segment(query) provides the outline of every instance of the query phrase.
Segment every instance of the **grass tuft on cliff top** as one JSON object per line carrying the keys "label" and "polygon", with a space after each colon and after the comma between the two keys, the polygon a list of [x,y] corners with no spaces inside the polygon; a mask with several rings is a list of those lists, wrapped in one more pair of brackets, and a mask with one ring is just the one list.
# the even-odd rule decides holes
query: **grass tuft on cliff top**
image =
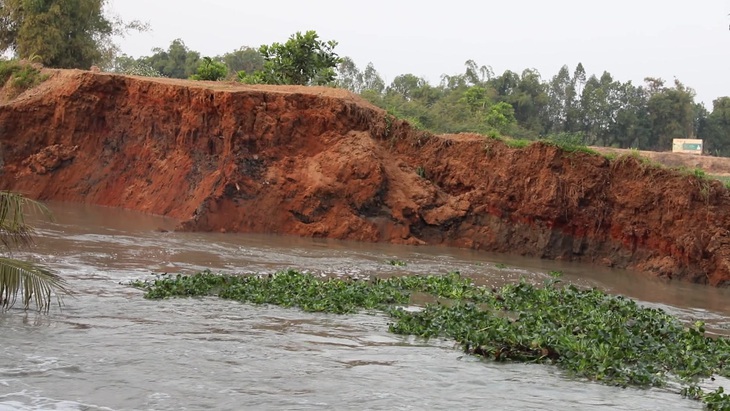
{"label": "grass tuft on cliff top", "polygon": [[49,77],[41,73],[40,69],[29,63],[23,62],[16,60],[4,60],[0,59],[0,87],[8,83],[15,96],[40,84]]}

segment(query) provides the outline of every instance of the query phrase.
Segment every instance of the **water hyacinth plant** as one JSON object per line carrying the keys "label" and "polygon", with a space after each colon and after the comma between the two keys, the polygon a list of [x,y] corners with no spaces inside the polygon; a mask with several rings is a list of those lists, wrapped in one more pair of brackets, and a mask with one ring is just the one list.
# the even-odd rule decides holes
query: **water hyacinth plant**
{"label": "water hyacinth plant", "polygon": [[[698,383],[714,376],[730,377],[730,340],[725,337],[708,337],[701,321],[689,326],[660,309],[645,307],[628,298],[610,295],[596,289],[582,289],[561,283],[556,272],[541,288],[522,281],[495,289],[479,286],[456,273],[440,276],[400,276],[384,279],[321,278],[291,270],[273,274],[244,276],[219,275],[206,271],[190,276],[160,276],[152,281],[134,281],[132,285],[145,291],[145,297],[155,299],[182,296],[216,296],[246,303],[273,304],[314,312],[351,313],[361,310],[383,311],[393,319],[388,328],[392,333],[429,338],[447,338],[455,340],[468,353],[488,360],[530,362],[556,365],[577,377],[619,386],[660,387],[672,382],[680,383],[682,396],[704,401],[706,409],[730,409],[730,397],[722,388],[708,393],[699,388]],[[430,296],[430,301],[420,310],[405,309],[414,294]]]}

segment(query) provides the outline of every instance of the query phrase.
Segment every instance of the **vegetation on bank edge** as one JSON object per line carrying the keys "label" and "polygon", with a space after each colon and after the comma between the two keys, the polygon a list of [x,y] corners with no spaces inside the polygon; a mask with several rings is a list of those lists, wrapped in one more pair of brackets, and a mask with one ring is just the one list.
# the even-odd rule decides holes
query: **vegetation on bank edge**
{"label": "vegetation on bank edge", "polygon": [[[392,320],[388,328],[393,333],[427,338],[446,338],[456,340],[466,353],[492,360],[555,364],[575,376],[617,386],[659,387],[671,382],[680,382],[682,396],[704,401],[706,407],[713,410],[730,409],[730,396],[721,388],[707,394],[699,388],[700,381],[718,375],[730,378],[730,338],[707,336],[702,321],[686,328],[679,320],[660,309],[644,307],[626,297],[609,295],[597,289],[580,289],[572,285],[561,285],[557,272],[539,288],[523,281],[494,289],[478,286],[456,273],[440,276],[404,276],[385,279],[319,278],[292,270],[266,275],[235,276],[215,274],[207,270],[191,276],[162,274],[152,281],[133,281],[131,285],[145,291],[145,297],[151,299],[177,297],[216,296],[245,303],[268,304],[299,308],[307,312],[351,313],[361,310],[376,310],[386,312]],[[414,293],[430,295],[434,300],[419,310],[405,309]]]}
{"label": "vegetation on bank edge", "polygon": [[0,87],[4,86],[9,80],[12,93],[16,95],[20,94],[24,91],[34,87],[46,80],[49,76],[41,73],[40,69],[33,66],[33,64],[21,62],[17,60],[4,60],[0,59]]}

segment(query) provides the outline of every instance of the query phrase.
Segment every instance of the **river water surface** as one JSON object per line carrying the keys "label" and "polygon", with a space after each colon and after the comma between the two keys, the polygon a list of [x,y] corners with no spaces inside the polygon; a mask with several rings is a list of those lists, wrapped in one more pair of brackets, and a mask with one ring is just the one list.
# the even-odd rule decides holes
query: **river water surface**
{"label": "river water surface", "polygon": [[[541,282],[552,269],[565,272],[564,280],[629,296],[670,311],[688,320],[704,319],[720,334],[730,329],[730,291],[656,280],[624,271],[443,248],[394,246],[275,236],[162,232],[175,226],[175,222],[158,217],[107,208],[68,204],[52,204],[55,222],[39,221],[36,247],[15,257],[34,259],[64,276],[78,293],[74,298],[66,298],[63,310],[54,307],[48,316],[15,309],[0,314],[0,410],[197,410],[286,409],[297,410],[342,409],[365,410],[482,409],[499,410],[701,410],[701,403],[683,399],[674,389],[623,389],[572,379],[553,366],[483,362],[464,355],[449,341],[426,341],[388,334],[386,316],[363,314],[342,316],[304,313],[294,309],[247,305],[215,298],[150,301],[124,283],[134,279],[151,278],[150,272],[191,272],[206,268],[227,272],[268,272],[288,268],[338,275],[390,275],[396,273],[444,273],[456,270],[485,284],[497,285],[523,278]],[[393,258],[407,262],[407,267],[394,267],[386,263]]]}

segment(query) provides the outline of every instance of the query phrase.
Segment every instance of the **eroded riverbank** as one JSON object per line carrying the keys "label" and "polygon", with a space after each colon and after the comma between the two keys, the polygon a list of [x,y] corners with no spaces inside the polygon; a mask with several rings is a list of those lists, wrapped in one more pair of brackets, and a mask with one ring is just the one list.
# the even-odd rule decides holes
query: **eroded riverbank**
{"label": "eroded riverbank", "polygon": [[631,269],[663,277],[719,286],[730,283],[730,193],[722,183],[693,173],[661,168],[630,155],[614,159],[541,142],[524,147],[497,139],[470,134],[435,136],[415,128],[343,90],[329,88],[257,86],[146,78],[56,69],[47,81],[11,100],[0,102],[1,188],[19,191],[37,199],[81,202],[132,209],[178,218],[182,230],[288,234],[309,237],[403,244],[442,245]]}
{"label": "eroded riverbank", "polygon": [[[210,267],[232,272],[268,272],[289,267],[349,275],[389,275],[396,272],[435,273],[457,270],[491,284],[515,281],[521,277],[541,282],[550,270],[561,269],[568,280],[625,294],[646,289],[647,299],[691,320],[698,317],[715,317],[718,327],[727,327],[730,322],[726,290],[658,280],[616,270],[590,272],[586,266],[527,259],[515,259],[463,250],[354,243],[291,237],[160,232],[156,229],[175,222],[119,210],[70,204],[51,204],[58,221],[41,224],[37,246],[30,255],[64,274],[80,292],[61,313],[54,309],[48,317],[14,311],[0,316],[3,346],[0,352],[0,409],[160,409],[201,408],[236,409],[245,403],[257,408],[342,409],[483,408],[486,402],[494,409],[700,409],[700,403],[683,399],[671,391],[622,389],[572,380],[557,370],[540,366],[481,362],[465,356],[449,341],[424,341],[388,334],[386,317],[366,315],[344,316],[305,313],[273,307],[259,307],[212,299],[189,299],[154,302],[144,300],[140,292],[118,283],[147,276],[152,271],[191,271]],[[407,267],[394,267],[386,262],[392,258],[407,262]]]}

